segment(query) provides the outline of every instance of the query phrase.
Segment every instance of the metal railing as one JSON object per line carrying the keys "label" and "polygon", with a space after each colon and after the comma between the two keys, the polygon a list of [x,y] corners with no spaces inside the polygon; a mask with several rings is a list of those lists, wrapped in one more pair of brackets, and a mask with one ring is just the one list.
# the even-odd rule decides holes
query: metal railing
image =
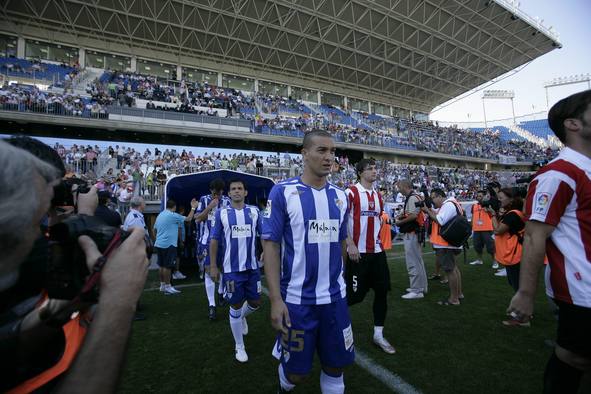
{"label": "metal railing", "polygon": [[214,124],[214,125],[233,126],[239,128],[245,128],[250,129],[251,125],[251,121],[243,119],[229,118],[194,114],[181,112],[149,109],[144,109],[120,106],[109,106],[109,114],[113,115],[128,116],[146,119],[155,119],[186,122],[199,123],[203,125]]}
{"label": "metal railing", "polygon": [[[91,110],[81,106],[66,106],[59,103],[52,103],[48,104],[42,103],[20,103],[16,104],[6,103],[0,105],[0,110],[37,113],[61,116],[75,116],[83,118],[110,119],[117,116],[137,118],[138,122],[149,123],[146,119],[152,119],[187,122],[204,127],[209,125],[232,126],[244,132],[251,132],[276,136],[302,138],[305,133],[300,130],[294,130],[272,129],[267,126],[254,126],[251,120],[199,115],[172,111],[152,110],[121,106],[103,106],[98,109]],[[354,132],[346,130],[334,133],[337,141],[353,145],[376,146],[411,151],[421,150],[410,141],[406,144],[395,137],[368,134],[355,136]],[[472,155],[468,152],[443,152],[438,153],[450,155],[465,159],[486,158],[496,157],[496,153],[484,155]]]}

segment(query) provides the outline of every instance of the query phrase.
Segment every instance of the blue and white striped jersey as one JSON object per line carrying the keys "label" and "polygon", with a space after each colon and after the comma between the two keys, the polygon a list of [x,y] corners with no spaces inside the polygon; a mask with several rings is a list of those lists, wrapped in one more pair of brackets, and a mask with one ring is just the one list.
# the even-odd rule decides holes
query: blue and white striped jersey
{"label": "blue and white striped jersey", "polygon": [[[202,245],[208,245],[211,230],[214,224],[215,219],[215,215],[216,209],[210,211],[206,220],[198,224],[199,228],[198,235],[198,242]],[[195,215],[197,215],[204,211],[207,206],[209,205],[212,200],[212,195],[211,194],[200,197],[198,205],[196,211]],[[231,206],[231,200],[225,195],[220,198],[220,200],[218,204],[218,208],[225,208]]]}
{"label": "blue and white striped jersey", "polygon": [[[261,217],[257,208],[246,204],[243,209],[236,209],[232,207],[218,209],[215,214],[215,224],[211,232],[211,239],[216,239],[220,244],[224,246],[223,251],[224,252],[222,269],[222,273],[237,272],[253,269],[258,269],[258,263],[256,253],[256,237],[260,235],[261,225]],[[218,248],[218,253],[222,253],[222,248]]]}
{"label": "blue and white striped jersey", "polygon": [[346,297],[346,287],[343,275],[343,264],[341,243],[347,236],[348,203],[345,191],[329,183],[323,188],[319,190],[304,184],[299,177],[284,181],[274,186],[269,195],[266,212],[263,221],[262,239],[281,243],[281,292],[285,302],[304,305],[318,305],[331,303]]}

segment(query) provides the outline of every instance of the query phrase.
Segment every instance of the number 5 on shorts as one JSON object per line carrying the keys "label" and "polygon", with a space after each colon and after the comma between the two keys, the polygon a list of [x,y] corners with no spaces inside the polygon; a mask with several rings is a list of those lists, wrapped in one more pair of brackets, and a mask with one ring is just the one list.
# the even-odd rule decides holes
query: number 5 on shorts
{"label": "number 5 on shorts", "polygon": [[[282,335],[282,347],[290,352],[299,352],[303,351],[304,347],[304,330],[289,330],[288,334],[284,333]],[[297,344],[294,346],[289,346],[292,344]],[[289,340],[287,339],[289,335]]]}

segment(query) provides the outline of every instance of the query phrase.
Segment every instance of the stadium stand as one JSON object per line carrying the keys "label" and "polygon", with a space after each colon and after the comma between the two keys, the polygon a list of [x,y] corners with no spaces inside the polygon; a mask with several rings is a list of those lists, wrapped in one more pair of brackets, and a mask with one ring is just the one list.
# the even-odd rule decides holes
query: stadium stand
{"label": "stadium stand", "polygon": [[67,82],[72,80],[78,74],[78,67],[71,67],[64,64],[56,64],[9,57],[0,58],[0,73],[8,77],[28,79],[38,81],[46,81],[58,87],[64,87]]}

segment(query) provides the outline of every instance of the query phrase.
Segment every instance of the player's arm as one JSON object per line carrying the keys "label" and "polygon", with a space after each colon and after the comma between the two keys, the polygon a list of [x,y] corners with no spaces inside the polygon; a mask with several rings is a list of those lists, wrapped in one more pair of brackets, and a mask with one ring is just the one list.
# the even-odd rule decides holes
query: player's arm
{"label": "player's arm", "polygon": [[285,198],[282,187],[277,185],[272,188],[269,197],[268,204],[266,213],[262,223],[262,238],[266,281],[269,291],[269,297],[271,305],[271,324],[275,330],[280,331],[286,335],[291,324],[287,307],[281,296],[280,285],[280,266],[281,262],[280,258],[281,244],[284,234],[284,229],[288,215]]}
{"label": "player's arm", "polygon": [[540,271],[544,265],[546,242],[552,233],[555,227],[549,224],[536,221],[530,221],[526,223],[521,264],[520,273],[519,290],[512,299],[507,312],[516,314],[516,318],[523,321],[529,320],[533,313],[534,303],[534,299],[537,289],[538,280]]}
{"label": "player's arm", "polygon": [[271,306],[271,323],[273,328],[286,334],[288,333],[288,329],[291,325],[287,308],[281,296],[280,287],[280,244],[276,242],[267,240],[263,240],[263,248],[265,272]]}
{"label": "player's arm", "polygon": [[191,201],[191,208],[190,212],[184,219],[185,222],[189,222],[193,219],[198,203],[194,197]]}
{"label": "player's arm", "polygon": [[215,223],[210,234],[209,246],[210,264],[210,277],[215,281],[217,281],[219,273],[217,265],[217,261],[218,245],[222,237],[223,231],[223,224],[221,220],[221,210],[217,210],[215,216]]}
{"label": "player's arm", "polygon": [[197,223],[207,220],[209,213],[217,207],[219,199],[217,198],[213,198],[211,202],[205,207],[203,207],[204,203],[204,200],[200,201],[200,211],[195,217]]}
{"label": "player's arm", "polygon": [[[528,190],[525,207],[525,211],[529,216],[525,228],[520,274],[520,288],[513,298],[507,311],[515,315],[517,319],[527,321],[533,313],[534,297],[537,289],[538,275],[543,265],[547,240],[551,235],[572,199],[574,194],[573,188],[558,177],[545,173],[535,178]],[[540,200],[540,196],[551,196],[551,201]]]}
{"label": "player's arm", "polygon": [[216,262],[217,262],[218,243],[217,239],[216,239],[212,237],[210,240],[209,252],[210,256],[210,276],[213,280],[217,282],[219,274]]}
{"label": "player's arm", "polygon": [[353,225],[354,209],[356,208],[354,204],[353,192],[349,188],[346,191],[348,206],[349,209],[346,216],[348,216],[347,233],[347,237],[345,241],[345,253],[343,261],[347,261],[347,255],[353,262],[358,262],[360,259],[360,254],[357,246],[354,241],[353,236]]}

